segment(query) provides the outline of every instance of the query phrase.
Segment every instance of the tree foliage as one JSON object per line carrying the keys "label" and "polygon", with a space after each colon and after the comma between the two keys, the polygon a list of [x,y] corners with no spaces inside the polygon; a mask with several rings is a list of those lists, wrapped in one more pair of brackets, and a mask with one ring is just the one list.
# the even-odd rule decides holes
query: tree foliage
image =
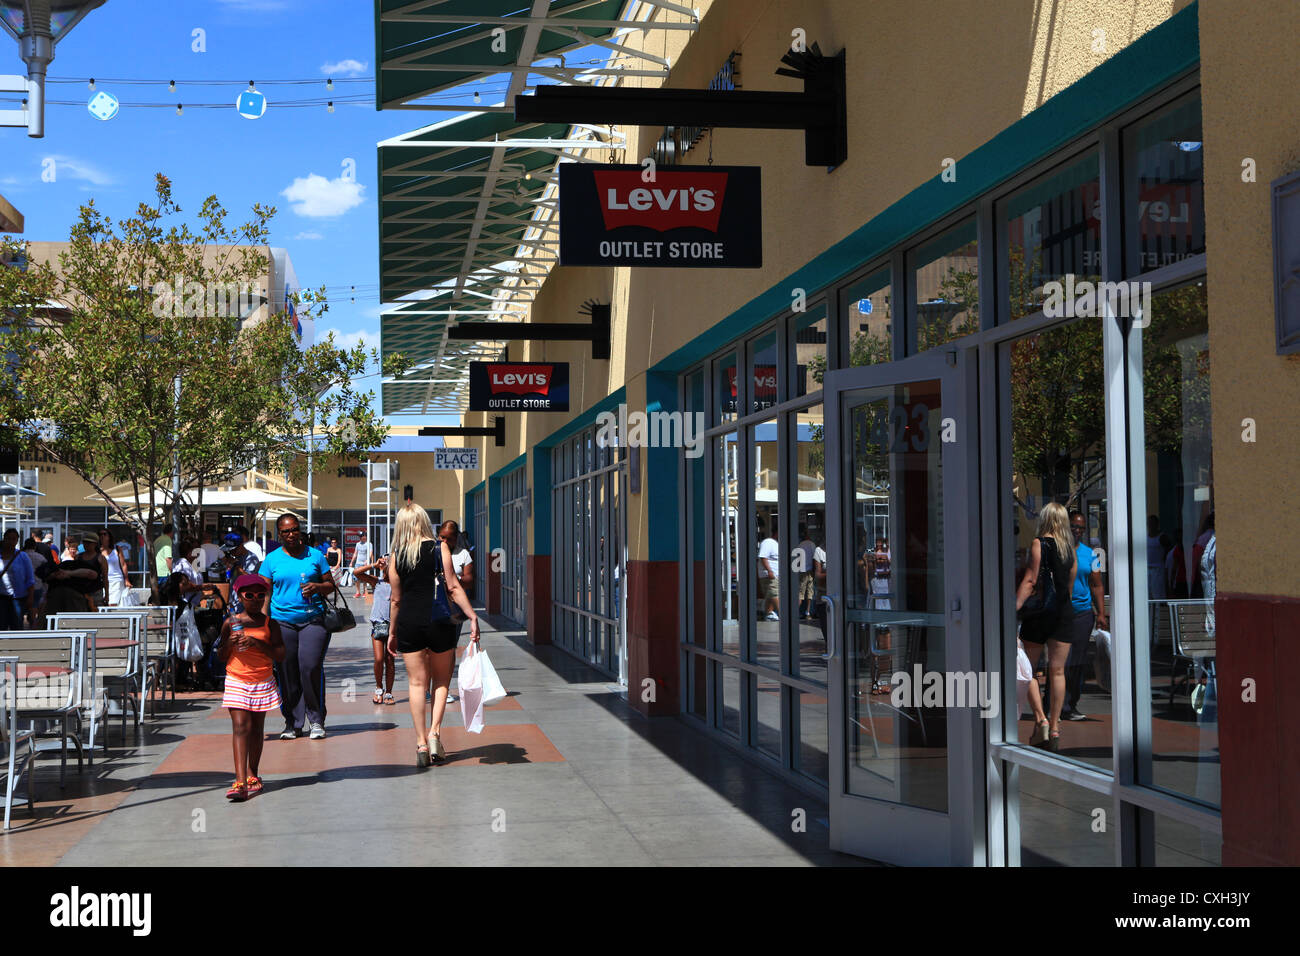
{"label": "tree foliage", "polygon": [[[89,201],[82,208],[57,265],[28,262],[26,268],[0,268],[0,350],[13,384],[0,390],[0,420],[9,424],[25,447],[42,451],[87,481],[112,511],[151,541],[157,515],[173,505],[173,476],[178,474],[181,492],[228,480],[255,466],[298,477],[314,420],[318,455],[356,457],[383,441],[387,430],[371,406],[373,394],[355,388],[370,358],[365,349],[339,350],[331,339],[301,351],[283,302],[264,301],[270,294],[269,223],[276,209],[255,204],[247,221],[234,227],[215,195],[205,199],[193,228],[182,221],[167,178],[158,174],[153,201],[140,203],[134,215],[114,222]],[[324,289],[293,296],[303,318],[325,313]],[[127,482],[140,508],[113,499],[109,488]],[[24,245],[5,240],[8,253],[26,258]]]}

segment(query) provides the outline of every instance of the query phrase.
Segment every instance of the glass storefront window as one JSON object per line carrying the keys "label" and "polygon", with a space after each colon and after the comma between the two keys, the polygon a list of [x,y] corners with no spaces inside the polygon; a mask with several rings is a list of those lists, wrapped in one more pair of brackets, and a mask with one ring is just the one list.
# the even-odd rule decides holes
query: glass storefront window
{"label": "glass storefront window", "polygon": [[759,750],[779,759],[781,751],[781,703],[782,685],[776,679],[758,675],[750,683],[755,688],[754,719],[753,726],[754,744]]}
{"label": "glass storefront window", "polygon": [[749,413],[759,412],[779,403],[778,379],[780,373],[778,369],[777,338],[776,332],[772,331],[757,338],[749,345],[750,391]]}
{"label": "glass storefront window", "polygon": [[[707,568],[708,547],[707,534],[707,459],[703,454],[696,457],[684,456],[687,473],[686,486],[686,553],[691,556],[686,570],[688,603],[686,642],[702,646],[707,642],[707,591],[709,579]],[[700,410],[704,403],[704,374],[702,370],[688,376],[686,392],[688,412]]]}
{"label": "glass storefront window", "polygon": [[789,362],[794,374],[794,397],[799,397],[821,389],[828,361],[828,323],[825,305],[817,305],[805,313],[795,313],[792,323],[792,347],[794,354]]}
{"label": "glass storefront window", "polygon": [[1111,797],[1067,783],[1061,779],[1021,767],[1018,771],[1020,862],[1021,867],[1083,866],[1106,867],[1115,866],[1115,845],[1110,826],[1104,825],[1107,817],[1114,811]]}
{"label": "glass storefront window", "polygon": [[748,571],[751,562],[742,559],[739,551],[740,537],[740,508],[739,489],[742,481],[739,474],[737,432],[731,432],[713,439],[714,459],[717,463],[718,486],[715,503],[719,516],[719,539],[715,546],[716,563],[714,580],[721,591],[718,595],[718,649],[723,653],[740,657],[740,575]]}
{"label": "glass storefront window", "polygon": [[755,580],[756,612],[755,661],[777,670],[781,665],[781,618],[791,610],[782,606],[782,579],[787,576],[789,544],[780,541],[780,463],[777,422],[771,419],[750,428],[750,459],[753,464],[752,499],[754,522],[755,557],[750,565]]}
{"label": "glass storefront window", "polygon": [[1144,438],[1146,451],[1145,536],[1151,671],[1148,690],[1151,700],[1151,784],[1217,807],[1221,801],[1215,650],[1216,623],[1213,605],[1217,575],[1210,400],[1211,375],[1206,287],[1202,282],[1154,295],[1149,328],[1142,330]]}
{"label": "glass storefront window", "polygon": [[1123,150],[1125,161],[1125,222],[1130,274],[1150,271],[1205,251],[1204,182],[1204,158],[1200,95],[1198,91],[1124,131]]}
{"label": "glass storefront window", "polygon": [[1071,274],[1077,280],[1098,281],[1101,273],[1101,216],[1099,162],[1096,152],[1038,180],[999,205],[999,224],[1006,241],[1006,260],[999,262],[999,281],[1009,303],[1009,319],[1014,320],[1041,310],[1046,296],[1043,286]]}
{"label": "glass storefront window", "polygon": [[827,700],[824,694],[798,692],[798,706],[797,715],[799,723],[795,752],[796,769],[825,785],[828,781],[829,761],[829,751],[827,713]]}
{"label": "glass storefront window", "polygon": [[[1010,409],[999,417],[1010,421],[1009,506],[1006,513],[1014,549],[1014,573],[1004,584],[1004,601],[1014,610],[1016,590],[1022,582],[1045,505],[1055,502],[1067,508],[1076,569],[1074,589],[1066,598],[1071,606],[1051,632],[1037,622],[1017,627],[1013,614],[1007,616],[1018,633],[1009,636],[1006,674],[1017,675],[1018,727],[1008,727],[1007,740],[1030,743],[1041,721],[1059,714],[1058,754],[1113,770],[1111,672],[1109,651],[1104,639],[1093,636],[1095,626],[1108,631],[1109,584],[1106,555],[1109,520],[1106,493],[1105,410],[1101,319],[1087,318],[1014,341],[1004,346],[1010,382]],[[1054,698],[1063,693],[1059,708]]]}
{"label": "glass storefront window", "polygon": [[[792,613],[796,634],[795,653],[792,657],[792,671],[796,675],[822,683],[826,682],[826,663],[820,656],[826,652],[825,607],[820,598],[828,591],[825,570],[827,534],[825,511],[825,427],[823,406],[819,404],[793,414],[797,470],[796,481],[797,505],[793,524],[796,536],[793,546],[799,555],[786,548],[787,562],[792,564],[790,575],[792,600],[799,602]],[[792,567],[795,557],[800,561],[800,569]]]}
{"label": "glass storefront window", "polygon": [[714,377],[716,396],[715,421],[719,424],[735,421],[739,416],[739,396],[737,372],[737,358],[735,352],[729,352],[714,361]]}
{"label": "glass storefront window", "polygon": [[719,728],[734,737],[740,737],[740,704],[743,673],[739,668],[733,667],[717,666],[715,668],[720,685],[719,691],[716,695],[719,704],[717,717]]}
{"label": "glass storefront window", "polygon": [[976,224],[973,217],[915,250],[912,262],[916,285],[915,330],[915,352],[922,352],[979,330],[978,269]]}
{"label": "glass storefront window", "polygon": [[845,317],[848,338],[847,367],[859,367],[892,361],[892,336],[893,328],[891,270],[885,267],[852,284],[844,294],[842,313]]}

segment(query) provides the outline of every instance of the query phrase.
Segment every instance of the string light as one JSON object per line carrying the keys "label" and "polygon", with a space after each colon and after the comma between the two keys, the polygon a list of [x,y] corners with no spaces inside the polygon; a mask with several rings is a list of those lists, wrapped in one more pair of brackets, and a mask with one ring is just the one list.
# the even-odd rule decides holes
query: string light
{"label": "string light", "polygon": [[334,112],[334,105],[333,101],[329,101],[327,105],[327,110],[330,114]]}
{"label": "string light", "polygon": [[179,116],[183,115],[183,105],[178,103],[176,109],[176,114]]}
{"label": "string light", "polygon": [[473,100],[475,104],[479,104],[481,100],[480,93],[476,90],[473,95]]}
{"label": "string light", "polygon": [[175,80],[171,80],[169,83],[169,92],[175,92],[176,84]]}
{"label": "string light", "polygon": [[94,78],[90,78],[88,85],[91,92],[95,91],[96,87]]}
{"label": "string light", "polygon": [[331,92],[334,88],[333,81],[332,77],[327,79],[326,88]]}

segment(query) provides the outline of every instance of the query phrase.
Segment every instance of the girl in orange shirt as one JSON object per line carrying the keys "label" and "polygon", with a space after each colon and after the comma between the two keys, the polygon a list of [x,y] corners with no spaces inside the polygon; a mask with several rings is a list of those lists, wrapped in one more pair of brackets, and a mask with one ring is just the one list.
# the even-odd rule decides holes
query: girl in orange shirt
{"label": "girl in orange shirt", "polygon": [[242,801],[263,790],[263,782],[257,774],[264,740],[264,724],[266,713],[280,708],[281,700],[273,672],[273,663],[285,661],[286,651],[278,624],[261,611],[270,592],[266,580],[256,575],[243,574],[234,582],[233,589],[242,603],[243,611],[226,619],[222,626],[219,656],[226,666],[226,680],[222,706],[229,709],[232,721],[235,780],[225,796],[232,801]]}

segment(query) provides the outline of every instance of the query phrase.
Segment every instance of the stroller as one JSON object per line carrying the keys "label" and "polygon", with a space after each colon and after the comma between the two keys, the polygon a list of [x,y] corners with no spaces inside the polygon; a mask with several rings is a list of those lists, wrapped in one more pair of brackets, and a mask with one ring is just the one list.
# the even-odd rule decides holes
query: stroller
{"label": "stroller", "polygon": [[199,630],[203,648],[203,656],[195,665],[195,681],[201,690],[221,690],[224,683],[224,668],[215,653],[226,612],[226,603],[218,591],[206,591],[194,609],[195,622]]}

